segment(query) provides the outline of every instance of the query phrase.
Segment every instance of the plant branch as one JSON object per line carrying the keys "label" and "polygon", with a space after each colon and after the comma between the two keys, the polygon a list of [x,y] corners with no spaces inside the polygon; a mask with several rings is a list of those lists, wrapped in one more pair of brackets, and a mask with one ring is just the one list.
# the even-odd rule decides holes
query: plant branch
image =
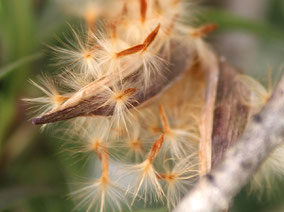
{"label": "plant branch", "polygon": [[236,144],[226,153],[223,161],[218,165],[208,174],[202,177],[199,182],[181,202],[174,211],[177,212],[213,212],[221,211],[227,208],[233,198],[249,180],[251,176],[255,173],[261,164],[273,151],[278,145],[283,144],[284,128],[284,76],[283,76],[275,92],[259,114],[253,116],[245,131]]}

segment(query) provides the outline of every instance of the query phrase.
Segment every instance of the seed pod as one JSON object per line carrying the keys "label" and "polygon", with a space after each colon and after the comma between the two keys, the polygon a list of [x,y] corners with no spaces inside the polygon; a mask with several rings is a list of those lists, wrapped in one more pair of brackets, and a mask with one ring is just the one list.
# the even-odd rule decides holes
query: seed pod
{"label": "seed pod", "polygon": [[[156,97],[160,95],[179,80],[192,65],[194,61],[195,54],[193,50],[189,48],[178,40],[171,42],[171,56],[168,62],[170,64],[168,68],[170,70],[165,70],[164,75],[153,76],[147,88],[148,89],[138,88],[133,96],[132,100],[129,104],[129,108],[141,106],[150,102]],[[43,124],[70,119],[81,116],[92,116],[96,115],[103,116],[109,116],[113,115],[113,109],[106,106],[101,107],[100,101],[99,99],[101,98],[99,94],[95,95],[89,95],[88,98],[82,99],[78,99],[76,92],[69,100],[73,100],[77,102],[71,105],[65,104],[55,110],[40,117],[32,120],[34,124]],[[122,80],[126,83],[135,82],[139,80],[141,69],[138,69],[135,73],[129,76]],[[84,92],[89,93],[93,87],[99,88],[102,85],[94,84],[93,85],[89,85],[79,91],[80,93]],[[160,57],[166,59],[168,56],[162,53],[161,52]]]}
{"label": "seed pod", "polygon": [[[249,118],[249,114],[250,110],[249,106],[242,101],[239,93],[241,85],[243,91],[246,90],[246,94],[249,95],[249,90],[245,88],[246,87],[235,79],[240,73],[240,72],[227,63],[220,61],[215,67],[215,71],[209,71],[214,69],[214,64],[210,64],[212,65],[207,72],[206,90],[205,95],[205,101],[209,104],[205,104],[202,115],[200,129],[201,127],[201,135],[200,151],[200,170],[201,174],[206,174],[221,161],[225,153],[237,140],[242,134],[245,128]],[[210,117],[212,117],[211,123],[210,121]]]}
{"label": "seed pod", "polygon": [[[206,90],[204,94],[204,106],[200,126],[201,130],[200,163],[200,169],[201,173],[205,174],[222,159],[222,157],[226,151],[236,140],[241,134],[244,129],[247,122],[249,110],[248,106],[244,105],[238,97],[238,85],[233,79],[238,75],[237,71],[226,63],[220,62],[216,66],[215,62],[205,65],[195,61],[199,61],[196,57],[196,53],[183,44],[179,41],[172,41],[171,46],[171,53],[169,71],[166,71],[166,76],[158,76],[151,81],[149,86],[146,90],[140,89],[133,93],[134,97],[129,107],[140,107],[153,101],[178,82],[190,69],[192,73],[203,75],[199,80],[203,80],[206,85]],[[96,115],[103,116],[112,116],[114,112],[107,107],[101,107],[98,103],[99,95],[95,95],[81,101],[75,105],[63,107],[59,109],[46,114],[38,118],[33,119],[33,124],[43,124],[66,120],[81,116],[92,116]],[[138,71],[124,80],[126,81],[137,81],[139,76]],[[161,57],[166,58],[166,55],[161,55]],[[210,53],[213,58],[216,56]]]}
{"label": "seed pod", "polygon": [[[249,115],[249,107],[243,103],[239,97],[239,86],[243,86],[234,78],[238,75],[238,72],[231,66],[224,62],[220,62],[219,65],[220,68],[218,85],[217,90],[217,96],[215,105],[214,118],[212,140],[212,167],[215,167],[222,159],[224,155],[228,148],[234,144],[243,132],[245,128],[248,121]],[[247,95],[249,95],[249,90],[246,91]]]}
{"label": "seed pod", "polygon": [[[101,14],[107,24],[100,29],[94,27],[97,17],[86,13],[87,32],[81,36],[80,33],[74,33],[74,42],[55,49],[57,53],[58,64],[63,71],[53,79],[54,83],[47,83],[43,86],[33,83],[47,96],[26,100],[33,103],[45,103],[39,116],[31,121],[35,124],[47,124],[77,118],[71,123],[72,135],[83,144],[82,152],[93,154],[102,162],[102,177],[94,181],[95,183],[81,190],[85,194],[77,196],[81,199],[80,205],[89,204],[87,211],[94,209],[102,212],[105,207],[105,201],[109,203],[112,210],[117,209],[121,210],[121,193],[128,193],[133,197],[132,204],[141,197],[149,204],[154,200],[163,204],[165,197],[170,211],[190,188],[196,177],[209,173],[223,158],[224,154],[236,141],[243,132],[249,119],[251,99],[243,96],[250,94],[252,85],[245,85],[237,70],[220,60],[202,39],[216,29],[217,25],[209,24],[198,28],[183,25],[179,20],[183,15],[183,10],[186,6],[185,1],[176,0],[134,1],[125,0],[123,4],[113,0],[112,6],[119,9],[109,11],[105,8]],[[132,163],[128,169],[122,169],[125,173],[127,181],[131,174],[136,175],[133,181],[125,182],[127,189],[120,187],[119,182],[120,176],[110,176],[112,159],[120,164],[128,155],[136,156],[135,163],[131,157],[125,159]],[[107,198],[115,201],[106,201],[107,194],[112,194],[115,198]],[[119,152],[119,157],[112,157],[113,151]],[[96,201],[100,195],[102,197],[100,202]],[[153,148],[146,147],[149,143]],[[128,205],[127,200],[122,201]],[[143,162],[137,163],[143,158]]]}

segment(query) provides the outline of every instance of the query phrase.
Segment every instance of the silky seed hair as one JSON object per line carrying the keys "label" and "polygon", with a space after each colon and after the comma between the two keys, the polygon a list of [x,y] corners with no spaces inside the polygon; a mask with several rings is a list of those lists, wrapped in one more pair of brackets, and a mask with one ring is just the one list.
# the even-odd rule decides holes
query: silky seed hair
{"label": "silky seed hair", "polygon": [[[95,170],[101,176],[90,180],[81,188],[72,192],[72,196],[77,200],[76,208],[83,208],[87,211],[119,211],[134,208],[137,201],[144,201],[145,208],[154,203],[165,204],[169,210],[175,207],[199,176],[200,118],[204,104],[205,82],[202,68],[207,67],[216,62],[210,51],[209,47],[203,39],[217,28],[214,23],[196,27],[184,24],[184,19],[191,15],[192,2],[184,0],[137,0],[97,1],[93,0],[73,1],[56,1],[68,13],[82,18],[86,24],[78,30],[71,27],[72,36],[64,37],[61,47],[51,47],[56,57],[55,67],[60,68],[60,74],[51,77],[43,75],[42,80],[32,82],[45,96],[25,100],[32,103],[41,104],[37,110],[37,117],[33,119],[33,124],[47,124],[59,121],[68,120],[66,128],[66,137],[79,144],[73,154],[81,153],[101,161],[101,170]],[[250,78],[241,74],[237,79],[251,91],[250,98],[240,95],[240,99],[255,111],[265,102],[266,90]],[[110,175],[111,165],[121,167],[119,172]]]}

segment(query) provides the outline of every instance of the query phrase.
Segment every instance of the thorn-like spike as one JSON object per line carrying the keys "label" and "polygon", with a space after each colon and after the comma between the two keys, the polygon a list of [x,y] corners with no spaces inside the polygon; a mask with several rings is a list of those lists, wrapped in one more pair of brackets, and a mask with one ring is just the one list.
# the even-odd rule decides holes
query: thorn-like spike
{"label": "thorn-like spike", "polygon": [[140,0],[140,8],[141,22],[144,23],[146,19],[147,11],[147,6],[148,8],[147,1],[148,0]]}
{"label": "thorn-like spike", "polygon": [[160,28],[160,24],[158,24],[156,28],[148,35],[144,42],[145,46],[146,44],[145,49],[147,49],[152,42],[153,42],[156,37],[158,33]]}
{"label": "thorn-like spike", "polygon": [[164,139],[164,135],[162,134],[155,142],[153,145],[148,157],[148,160],[152,163],[155,158],[159,152],[162,146]]}
{"label": "thorn-like spike", "polygon": [[135,46],[134,46],[120,52],[116,53],[116,57],[118,58],[129,55],[134,54],[144,49],[146,45],[144,44],[140,44]]}
{"label": "thorn-like spike", "polygon": [[193,32],[190,34],[194,37],[201,37],[201,38],[206,36],[213,32],[214,31],[218,28],[218,25],[216,24],[206,24],[208,25],[201,26],[201,27],[197,29]]}
{"label": "thorn-like spike", "polygon": [[169,126],[167,118],[165,114],[164,108],[161,104],[159,107],[160,116],[162,121],[163,129],[164,127],[164,132],[167,133],[170,131],[170,126]]}
{"label": "thorn-like spike", "polygon": [[124,97],[128,97],[132,96],[136,93],[137,89],[135,88],[128,88],[123,91],[123,92],[116,96],[115,97],[116,100],[120,100],[124,98]]}

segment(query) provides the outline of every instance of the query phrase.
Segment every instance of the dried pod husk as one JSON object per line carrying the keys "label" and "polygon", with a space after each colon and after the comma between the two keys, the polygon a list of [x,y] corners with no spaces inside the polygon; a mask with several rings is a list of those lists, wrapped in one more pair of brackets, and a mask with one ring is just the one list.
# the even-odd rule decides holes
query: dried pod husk
{"label": "dried pod husk", "polygon": [[214,114],[215,106],[217,91],[219,75],[219,67],[217,58],[214,53],[209,51],[207,54],[211,58],[210,63],[205,63],[203,62],[200,66],[203,71],[205,75],[205,82],[204,101],[204,105],[202,113],[200,119],[200,136],[201,134],[200,147],[199,152],[200,166],[199,170],[201,175],[207,174],[211,170],[212,162],[212,138],[214,118]]}
{"label": "dried pod husk", "polygon": [[[242,86],[233,79],[239,74],[236,70],[225,62],[218,62],[217,56],[208,49],[207,53],[211,59],[205,62],[200,59],[197,53],[179,40],[171,41],[171,55],[159,55],[163,58],[169,60],[169,70],[165,72],[165,76],[155,76],[146,89],[136,89],[132,101],[130,105],[137,108],[149,105],[157,99],[189,74],[193,79],[195,74],[196,80],[205,85],[204,93],[203,97],[204,101],[202,112],[200,116],[200,136],[201,136],[199,153],[200,161],[200,171],[201,175],[208,173],[222,158],[227,149],[233,144],[243,131],[247,122],[249,111],[248,106],[244,105],[238,97],[238,86]],[[32,119],[34,124],[43,124],[66,120],[83,116],[113,116],[113,109],[106,107],[100,107],[99,100],[100,96],[94,95],[80,101],[76,105],[66,106],[63,105],[57,109],[40,117]],[[138,72],[123,79],[130,82],[137,81],[139,76]]]}
{"label": "dried pod husk", "polygon": [[[213,129],[212,136],[212,167],[215,167],[222,159],[227,150],[235,143],[242,134],[245,128],[249,118],[249,114],[250,110],[249,106],[245,104],[241,100],[239,92],[240,92],[239,86],[244,86],[235,79],[241,73],[225,62],[219,62],[219,76],[215,106],[214,115]],[[246,91],[247,95],[249,95],[249,90]]]}
{"label": "dried pod husk", "polygon": [[[239,75],[238,71],[227,63],[219,61],[215,53],[208,48],[205,51],[208,60],[204,60],[205,57],[201,58],[198,50],[180,40],[175,40],[171,42],[171,50],[170,55],[161,53],[158,55],[169,63],[168,70],[164,71],[165,75],[162,76],[158,75],[153,78],[146,89],[142,88],[128,89],[127,91],[133,95],[128,109],[132,109],[139,110],[152,105],[163,104],[164,99],[166,99],[168,108],[172,108],[170,102],[172,98],[180,95],[181,102],[188,101],[190,105],[190,96],[196,93],[201,94],[197,101],[201,109],[198,109],[195,115],[197,116],[199,131],[198,136],[200,137],[199,144],[199,157],[197,157],[199,168],[198,172],[200,176],[207,174],[222,160],[225,153],[237,140],[243,132],[249,119],[249,106],[243,102],[239,95],[240,87],[244,85],[235,79]],[[111,117],[114,113],[111,107],[105,106],[101,107],[100,98],[102,97],[96,93],[93,95],[88,95],[88,98],[82,99],[76,99],[76,94],[74,94],[75,104],[64,104],[52,111],[38,118],[33,119],[33,124],[45,124],[54,122],[67,120],[78,117],[87,117],[100,116]],[[124,82],[131,84],[139,79],[139,68],[136,73],[131,74],[123,79]],[[187,84],[191,84],[190,89],[186,89]],[[167,137],[166,132],[160,131],[165,134],[165,141]],[[247,87],[242,87],[243,92]],[[185,89],[187,93],[183,94]]]}
{"label": "dried pod husk", "polygon": [[[136,89],[129,107],[141,107],[146,106],[155,101],[164,93],[188,75],[197,76],[196,80],[205,85],[204,96],[203,94],[204,103],[200,119],[200,135],[201,137],[199,155],[200,159],[200,171],[201,175],[208,173],[222,158],[227,149],[233,144],[243,131],[247,122],[249,111],[248,106],[244,105],[238,97],[238,86],[242,86],[233,79],[239,74],[236,70],[225,62],[219,62],[214,53],[207,49],[209,60],[205,62],[200,59],[196,50],[190,48],[179,40],[171,41],[171,52],[170,56],[162,53],[159,56],[168,61],[169,65],[168,69],[163,76],[155,76],[146,89]],[[63,105],[57,109],[40,117],[32,119],[34,124],[43,124],[66,120],[83,116],[113,116],[113,110],[107,106],[100,107],[99,100],[100,96],[95,95],[79,101],[73,105]],[[134,82],[138,80],[140,70],[124,79],[124,81]]]}
{"label": "dried pod husk", "polygon": [[[205,175],[221,162],[226,152],[238,139],[242,134],[245,128],[249,118],[249,107],[239,98],[240,86],[244,89],[242,84],[235,79],[239,75],[239,71],[234,68],[226,62],[219,61],[216,66],[216,63],[211,65],[211,73],[209,68],[207,72],[207,76],[205,96],[205,103],[201,119],[200,128],[201,137],[200,146],[200,176]],[[224,212],[228,211],[228,208],[223,210]],[[246,94],[249,95],[249,89]]]}
{"label": "dried pod husk", "polygon": [[[129,108],[142,106],[152,101],[171,87],[180,80],[193,64],[196,53],[194,49],[190,49],[187,45],[178,40],[173,40],[171,43],[171,51],[170,55],[161,52],[159,56],[168,62],[168,66],[164,72],[164,75],[151,76],[152,79],[146,89],[144,88],[136,88],[132,99],[128,105]],[[112,116],[114,112],[113,109],[108,106],[101,106],[100,101],[100,95],[90,95],[86,98],[78,99],[75,93],[74,96],[70,98],[68,102],[72,102],[73,98],[76,103],[74,104],[65,104],[42,116],[32,120],[34,124],[44,124],[66,120],[82,116]],[[138,69],[137,72],[123,79],[123,83],[128,83],[130,84],[139,80],[140,73],[142,70]],[[98,89],[103,85],[88,85],[80,91],[82,93],[95,87]]]}
{"label": "dried pod husk", "polygon": [[[205,104],[201,115],[200,130],[201,135],[200,148],[200,174],[203,175],[207,174],[213,168],[222,160],[226,152],[238,139],[242,134],[249,120],[250,110],[249,106],[242,101],[240,97],[240,85],[243,93],[245,88],[243,84],[235,79],[240,75],[240,71],[224,61],[218,61],[216,56],[211,52],[212,56],[215,60],[203,67],[205,73],[206,89],[204,95]],[[245,94],[249,95],[250,90],[247,90]]]}
{"label": "dried pod husk", "polygon": [[[87,20],[88,30],[87,43],[79,41],[80,48],[74,52],[82,54],[85,62],[76,64],[73,71],[66,70],[62,75],[67,88],[61,97],[61,92],[49,92],[34,83],[38,87],[51,99],[52,107],[42,112],[40,116],[31,120],[35,124],[45,124],[82,117],[82,124],[78,118],[71,125],[75,135],[83,141],[88,139],[82,151],[95,153],[101,161],[103,168],[100,184],[103,188],[110,187],[108,157],[112,158],[112,150],[123,143],[129,150],[146,156],[148,150],[144,151],[142,140],[147,144],[149,139],[139,138],[140,134],[151,138],[151,143],[159,134],[160,138],[153,144],[148,157],[143,163],[131,166],[131,170],[142,176],[136,183],[132,203],[134,202],[144,181],[149,182],[154,189],[149,193],[151,197],[155,194],[158,201],[163,202],[164,191],[159,183],[171,184],[171,191],[167,190],[168,208],[174,207],[190,187],[187,181],[194,182],[194,178],[207,174],[222,160],[225,153],[236,141],[242,133],[249,118],[249,106],[245,104],[239,96],[240,86],[243,93],[247,88],[237,81],[238,71],[225,62],[220,62],[218,57],[206,44],[202,39],[217,28],[215,24],[206,25],[199,28],[187,27],[174,27],[183,6],[179,1],[154,1],[157,3],[142,1],[128,1],[135,14],[127,18],[133,19],[140,7],[140,19],[126,25],[124,20],[116,21],[110,21],[110,26],[106,26],[106,38],[92,37],[94,30],[92,21]],[[182,164],[174,174],[167,168],[172,168],[177,164]],[[72,49],[71,63],[78,60]],[[160,10],[163,6],[167,9],[160,19]],[[131,24],[132,28],[125,32],[125,26]],[[105,197],[102,189],[96,195]],[[88,193],[82,202],[93,196]],[[148,6],[153,6],[152,10],[148,7],[148,23],[146,24]],[[95,199],[92,199],[89,209],[93,207]],[[125,9],[131,9],[124,6],[121,14],[126,13]],[[147,202],[147,188],[145,190],[145,202]],[[164,165],[171,160],[170,167]],[[60,59],[70,57],[69,53]],[[30,102],[36,102],[42,99],[38,98]],[[81,79],[77,80],[83,74],[87,75]],[[121,25],[118,30],[114,24]],[[59,47],[59,52],[66,52]],[[128,34],[134,35],[130,40]],[[68,74],[73,76],[64,79]],[[152,11],[155,16],[149,16]],[[117,42],[117,46],[112,45]],[[133,187],[130,182],[129,187]],[[82,71],[83,66],[86,70]],[[121,15],[120,11],[117,16]]]}

